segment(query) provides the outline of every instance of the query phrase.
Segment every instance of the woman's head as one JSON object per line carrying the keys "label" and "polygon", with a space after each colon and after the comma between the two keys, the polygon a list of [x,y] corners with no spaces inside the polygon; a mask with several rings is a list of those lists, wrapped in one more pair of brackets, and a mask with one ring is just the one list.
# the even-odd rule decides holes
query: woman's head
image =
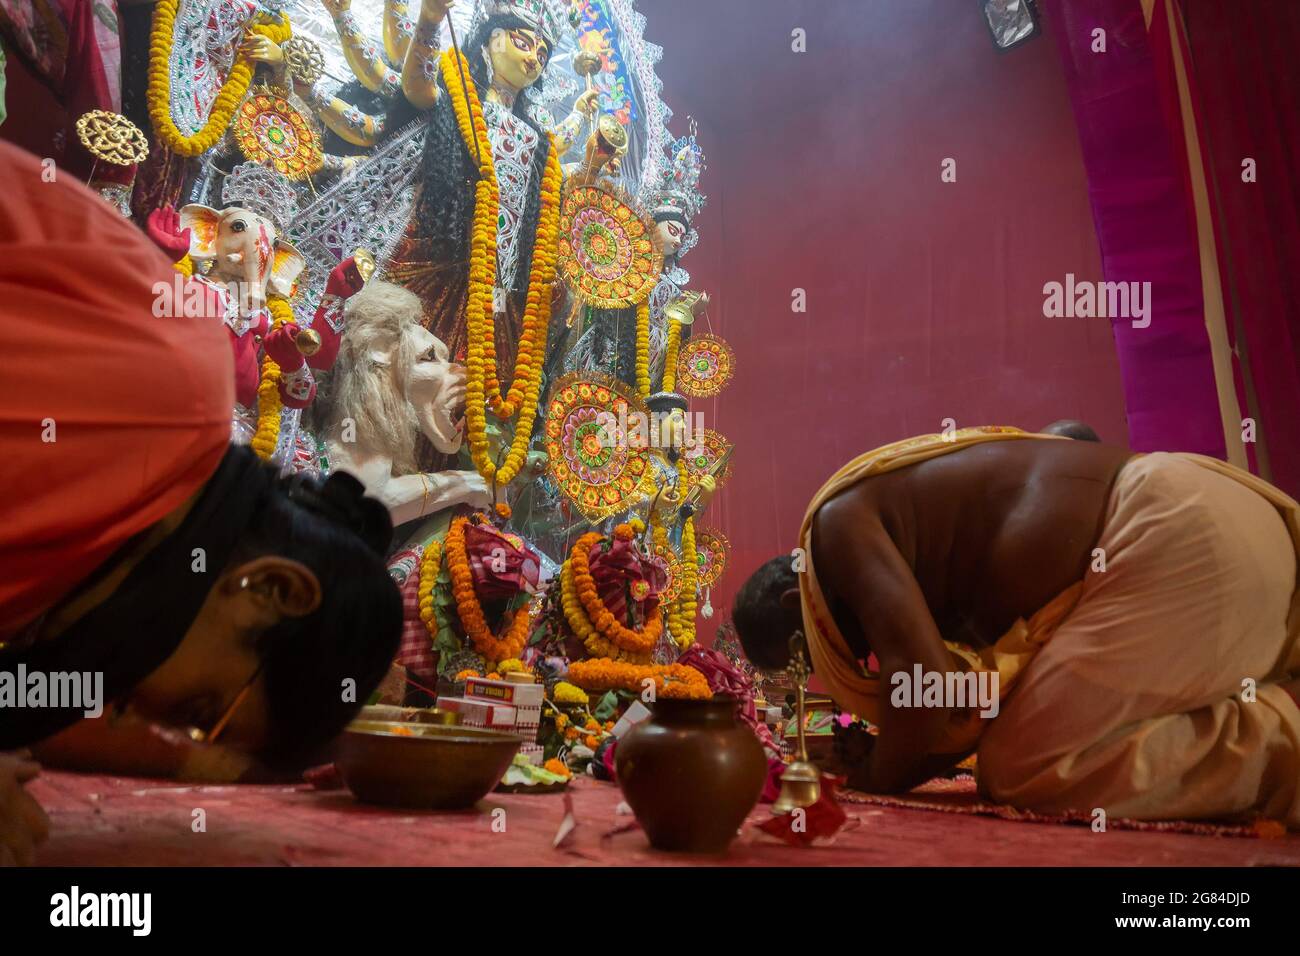
{"label": "woman's head", "polygon": [[[360,482],[341,472],[324,481],[297,477],[263,486],[250,520],[177,649],[129,693],[129,707],[147,718],[211,733],[222,722],[221,742],[279,763],[305,756],[338,734],[380,682],[396,652],[402,620],[401,598],[386,570],[383,557],[391,535],[391,523],[384,505],[363,495]],[[245,448],[230,453],[251,454]]]}
{"label": "woman's head", "polygon": [[794,632],[802,627],[797,575],[792,566],[792,558],[787,554],[770,559],[754,572],[741,588],[734,602],[732,620],[745,653],[752,663],[761,669],[774,671],[783,669],[789,664],[789,641]]}

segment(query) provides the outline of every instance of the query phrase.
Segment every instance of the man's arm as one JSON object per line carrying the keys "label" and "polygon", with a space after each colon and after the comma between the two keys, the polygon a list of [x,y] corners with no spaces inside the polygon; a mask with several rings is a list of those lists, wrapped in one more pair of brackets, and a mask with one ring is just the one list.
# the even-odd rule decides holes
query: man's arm
{"label": "man's arm", "polygon": [[882,689],[878,736],[864,763],[850,773],[849,783],[856,788],[876,792],[904,792],[954,765],[962,755],[936,756],[931,752],[941,739],[952,710],[947,707],[895,707],[892,703],[894,673],[902,672],[912,682],[914,665],[920,664],[923,673],[946,673],[953,664],[912,570],[883,526],[878,510],[852,496],[829,501],[818,515],[814,529],[816,563],[823,586],[851,609],[862,635],[878,659]]}

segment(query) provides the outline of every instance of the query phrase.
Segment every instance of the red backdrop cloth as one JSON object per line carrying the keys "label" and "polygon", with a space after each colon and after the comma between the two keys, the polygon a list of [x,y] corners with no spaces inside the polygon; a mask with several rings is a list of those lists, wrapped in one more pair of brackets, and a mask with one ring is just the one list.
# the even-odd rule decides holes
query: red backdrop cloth
{"label": "red backdrop cloth", "polygon": [[[1189,73],[1215,221],[1229,335],[1238,354],[1234,368],[1246,397],[1241,414],[1257,418],[1262,442],[1247,450],[1258,453],[1259,472],[1295,497],[1300,491],[1300,296],[1300,82],[1294,62],[1300,43],[1300,4],[1262,0],[1244,0],[1234,4],[1181,0],[1189,57]],[[1243,160],[1255,160],[1257,182],[1243,181]]]}
{"label": "red backdrop cloth", "polygon": [[[806,503],[828,476],[856,454],[904,436],[940,430],[946,417],[960,426],[993,423],[1035,428],[1065,416],[1088,421],[1111,443],[1127,443],[1123,396],[1111,329],[1105,319],[1044,318],[1044,283],[1103,278],[1079,146],[1057,49],[1043,36],[1003,56],[994,51],[978,5],[939,0],[877,0],[861,3],[659,0],[645,7],[648,36],[663,41],[665,97],[677,112],[673,132],[684,133],[687,112],[697,118],[709,165],[702,182],[711,202],[697,223],[703,239],[682,263],[715,299],[697,329],[723,334],[737,352],[737,378],[718,398],[691,403],[735,445],[734,475],[699,521],[722,528],[733,544],[732,563],[711,598],[719,614],[698,626],[706,642],[729,612],[733,594],[758,563],[793,548]],[[794,289],[807,290],[807,313],[791,312]],[[956,160],[957,182],[941,182],[941,163]],[[807,53],[792,52],[794,29],[806,30]]]}
{"label": "red backdrop cloth", "polygon": [[0,502],[0,641],[40,614],[131,538],[178,507],[209,478],[228,446],[233,398],[232,360],[224,324],[207,320],[156,315],[156,282],[171,286],[177,273],[147,237],[94,194],[60,170],[52,181],[40,159],[0,141],[0,350]]}

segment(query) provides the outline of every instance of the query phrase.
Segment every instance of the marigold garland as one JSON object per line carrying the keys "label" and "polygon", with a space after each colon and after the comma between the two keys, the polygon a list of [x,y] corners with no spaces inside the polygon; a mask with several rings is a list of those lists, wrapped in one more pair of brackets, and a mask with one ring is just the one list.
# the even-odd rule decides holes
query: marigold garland
{"label": "marigold garland", "polygon": [[642,694],[645,679],[653,680],[657,698],[706,700],[713,696],[707,680],[700,671],[683,664],[657,665],[637,665],[606,659],[590,659],[574,662],[569,666],[567,677],[573,683],[588,690],[602,690],[619,689]]}
{"label": "marigold garland", "polygon": [[[278,444],[282,404],[279,391],[281,369],[269,356],[264,355],[261,366],[261,376],[257,394],[257,426],[250,444],[256,454],[264,460],[270,460]],[[271,331],[293,322],[293,312],[288,300],[282,297],[274,296],[267,301],[272,318]]]}
{"label": "marigold garland", "polygon": [[472,572],[466,548],[465,528],[469,520],[463,516],[453,520],[443,546],[450,575],[459,618],[466,633],[478,651],[491,663],[517,658],[524,647],[530,632],[531,621],[527,604],[515,611],[504,631],[504,636],[498,638],[489,628],[480,603],[474,590]]}
{"label": "marigold garland", "polygon": [[649,300],[647,299],[637,305],[636,330],[636,373],[638,393],[643,398],[647,398],[651,393],[649,361]]}
{"label": "marigold garland", "polygon": [[614,657],[637,662],[647,662],[662,632],[663,624],[661,612],[657,604],[640,628],[629,628],[617,619],[600,598],[590,570],[590,556],[592,549],[604,538],[599,532],[590,532],[583,535],[574,546],[561,572],[561,602],[568,624],[595,656]]}
{"label": "marigold garland", "polygon": [[173,268],[184,277],[189,278],[193,276],[194,272],[194,264],[191,257],[188,253],[179,260],[173,263]]}
{"label": "marigold garland", "polygon": [[674,393],[676,384],[676,374],[680,350],[682,326],[679,320],[670,320],[666,347],[661,391]]}
{"label": "marigold garland", "polygon": [[678,648],[684,651],[695,642],[697,599],[696,592],[699,568],[698,553],[695,536],[694,517],[687,517],[683,523],[681,545],[682,583],[677,602],[677,617],[680,630],[672,631],[672,636]]}
{"label": "marigold garland", "polygon": [[435,540],[427,545],[421,558],[418,597],[419,615],[431,637],[436,638],[439,628],[433,597],[433,593],[441,567],[441,543]]}
{"label": "marigold garland", "polygon": [[[559,151],[552,136],[540,187],[540,212],[530,272],[523,323],[512,379],[503,398],[496,360],[494,290],[496,279],[496,247],[499,195],[491,144],[478,93],[463,55],[451,49],[440,60],[441,73],[464,144],[479,165],[480,180],[475,185],[475,213],[471,232],[469,278],[466,311],[467,341],[466,428],[471,457],[483,479],[504,486],[515,478],[525,462],[538,403],[552,306],[551,298],[558,259],[558,230],[562,174]],[[490,456],[486,428],[486,408],[503,421],[519,416],[509,449],[499,469]]]}
{"label": "marigold garland", "polygon": [[[174,25],[181,0],[157,0],[152,22],[148,71],[147,107],[155,135],[169,149],[176,154],[189,157],[197,156],[211,149],[228,128],[235,110],[246,94],[255,70],[252,60],[243,54],[237,54],[229,72],[216,97],[203,128],[188,137],[176,126],[171,113],[171,88],[170,61],[174,38]],[[292,31],[288,15],[281,14],[280,22],[275,24],[254,24],[249,28],[252,33],[264,36],[280,45],[291,37]]]}

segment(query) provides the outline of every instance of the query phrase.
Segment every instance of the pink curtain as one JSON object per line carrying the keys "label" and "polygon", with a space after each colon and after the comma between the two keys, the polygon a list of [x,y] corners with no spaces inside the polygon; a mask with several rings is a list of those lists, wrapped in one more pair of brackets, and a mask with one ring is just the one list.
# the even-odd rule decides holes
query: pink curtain
{"label": "pink curtain", "polygon": [[[1158,83],[1140,0],[1058,0],[1045,8],[1046,25],[1058,46],[1077,125],[1106,281],[1151,283],[1150,326],[1137,329],[1127,317],[1111,320],[1123,377],[1131,445],[1136,450],[1190,451],[1225,458],[1225,443],[1209,339],[1205,326],[1198,247],[1186,191],[1180,132],[1176,137]],[[1098,29],[1104,31],[1105,53],[1093,50]]]}
{"label": "pink curtain", "polygon": [[[1256,419],[1259,435],[1253,450],[1259,473],[1293,495],[1300,495],[1300,94],[1300,72],[1294,65],[1300,45],[1300,5],[1289,0],[1178,0],[1185,27],[1190,80],[1213,209],[1228,329],[1237,356],[1236,371],[1244,398],[1242,413]],[[1253,160],[1256,182],[1243,182],[1243,163]]]}

